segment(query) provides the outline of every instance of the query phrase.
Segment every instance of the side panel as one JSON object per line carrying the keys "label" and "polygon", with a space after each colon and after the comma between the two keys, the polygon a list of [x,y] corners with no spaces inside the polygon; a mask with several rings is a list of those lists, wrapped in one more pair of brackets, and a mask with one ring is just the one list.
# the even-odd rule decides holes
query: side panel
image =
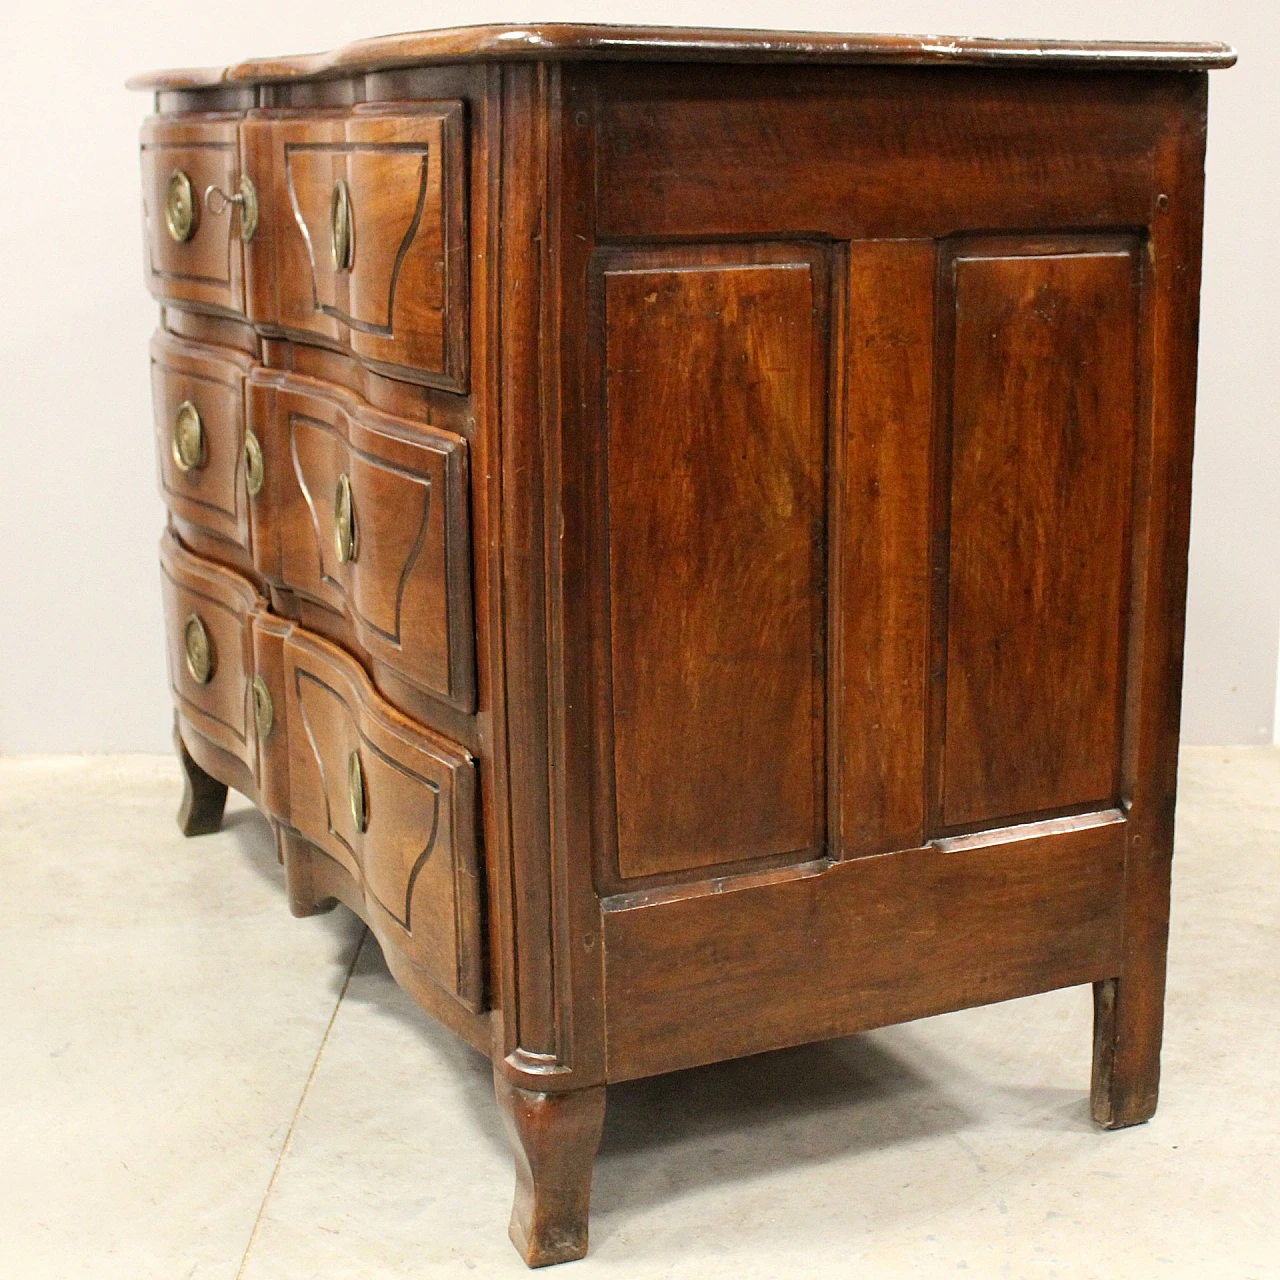
{"label": "side panel", "polygon": [[1075,807],[1102,807],[1118,794],[1133,462],[1137,411],[1139,259],[1137,242],[1097,237],[1070,243],[983,242],[960,248],[944,265],[941,326],[953,335],[942,376],[950,385],[949,591],[947,600],[945,734],[939,822],[947,828]]}
{"label": "side panel", "polygon": [[[1166,294],[1185,299],[1192,241],[1171,243],[1168,225],[1198,226],[1194,143],[1203,122],[1203,86],[1171,75],[937,74],[858,69],[823,75],[763,68],[599,67],[569,68],[556,145],[592,172],[550,222],[564,296],[539,331],[560,380],[540,398],[553,425],[537,507],[548,646],[546,795],[567,868],[593,867],[595,900],[575,889],[576,921],[601,907],[608,1078],[628,1078],[1082,981],[1111,982],[1142,1013],[1132,937],[1162,963],[1167,877],[1132,890],[1144,857],[1163,870],[1176,746],[1176,678],[1185,546],[1190,375],[1173,372],[1193,348],[1193,316],[1172,326]],[[823,443],[810,453],[720,373],[769,344],[735,334],[726,297],[697,286],[740,269],[746,283],[792,278],[784,263],[811,261],[814,404]],[[811,524],[810,655],[824,665],[815,707],[822,741],[807,759],[785,704],[798,647],[769,649],[768,636],[800,636],[779,584],[800,582],[799,534],[746,495],[795,481],[786,457],[827,473]],[[729,580],[741,589],[733,621],[761,661],[738,681],[710,644],[686,667],[679,626],[728,610]],[[758,759],[756,733],[773,737],[770,777],[788,779],[783,809],[742,790],[743,761]],[[779,549],[779,576],[703,574],[768,544]],[[569,962],[595,956],[595,933],[572,935]],[[1176,422],[1162,420],[1162,386],[1177,383]],[[788,837],[812,813],[809,855]],[[715,697],[713,713],[694,716],[704,678]],[[651,327],[635,317],[660,304],[673,318]],[[822,786],[807,813],[797,778]]]}
{"label": "side panel", "polygon": [[603,270],[603,290],[613,751],[619,870],[624,879],[772,855],[814,856],[822,841],[822,551],[825,442],[821,346],[814,267],[808,260],[754,262],[740,254],[709,250],[698,263],[695,253],[614,258]]}

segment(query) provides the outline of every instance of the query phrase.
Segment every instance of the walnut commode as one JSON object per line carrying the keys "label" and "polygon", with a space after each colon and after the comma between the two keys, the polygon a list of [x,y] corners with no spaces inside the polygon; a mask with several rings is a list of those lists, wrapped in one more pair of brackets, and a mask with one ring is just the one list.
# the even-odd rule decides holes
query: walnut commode
{"label": "walnut commode", "polygon": [[1147,1120],[1157,1104],[1189,516],[1207,74],[1235,57],[1222,45],[1101,45],[548,25],[473,28],[378,39],[326,55],[140,78],[158,106],[141,135],[147,281],[163,312],[151,352],[160,479],[170,516],[161,556],[178,747],[185,768],[184,831],[215,830],[231,785],[270,817],[298,915],[346,902],[378,937],[392,972],[423,1007],[488,1056],[517,1158],[512,1238],[531,1266],[581,1257],[607,1084],[1067,985],[1095,984],[1093,1115],[1108,1128]]}

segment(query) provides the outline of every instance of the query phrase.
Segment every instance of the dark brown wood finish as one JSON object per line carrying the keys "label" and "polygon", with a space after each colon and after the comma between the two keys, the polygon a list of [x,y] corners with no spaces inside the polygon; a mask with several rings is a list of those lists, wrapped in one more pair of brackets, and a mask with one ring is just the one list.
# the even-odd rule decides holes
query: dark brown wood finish
{"label": "dark brown wood finish", "polygon": [[594,303],[602,333],[593,340],[604,395],[597,464],[603,469],[610,655],[600,702],[612,704],[610,777],[616,810],[616,872],[623,880],[779,854],[803,861],[820,854],[824,841],[824,610],[822,601],[826,448],[826,285],[823,254],[799,246],[705,247],[612,256],[600,261]]}
{"label": "dark brown wood finish", "polygon": [[483,976],[480,883],[475,834],[475,762],[450,744],[397,714],[377,696],[350,657],[297,629],[283,637],[282,698],[288,720],[290,825],[314,846],[339,863],[362,888],[365,914],[385,947],[395,947],[476,1012],[483,1006]]}
{"label": "dark brown wood finish", "polygon": [[936,252],[932,241],[859,242],[849,246],[846,426],[835,442],[834,488],[837,498],[831,569],[832,703],[833,855],[847,857],[918,847],[925,839],[924,795],[931,535],[928,519],[933,431],[933,300]]}
{"label": "dark brown wood finish", "polygon": [[643,892],[612,900],[606,912],[608,1079],[620,1080],[855,1032],[972,1005],[1094,980],[1123,964],[1124,819],[1117,811],[994,832],[899,853],[722,878],[687,889]]}
{"label": "dark brown wood finish", "polygon": [[129,80],[130,88],[179,91],[207,87],[225,95],[227,86],[333,80],[396,68],[438,63],[601,60],[653,62],[794,63],[818,62],[857,64],[1076,67],[1097,70],[1132,67],[1202,71],[1234,64],[1235,51],[1220,42],[1183,43],[1045,40],[702,28],[563,23],[536,23],[520,25],[481,25],[401,34],[360,41],[329,53],[247,61],[228,67],[209,67],[149,73]]}
{"label": "dark brown wood finish", "polygon": [[1126,719],[1134,727],[1124,747],[1122,788],[1131,806],[1131,832],[1126,862],[1125,963],[1121,973],[1095,986],[1093,1116],[1106,1128],[1118,1128],[1150,1120],[1158,1099],[1174,827],[1194,429],[1208,82],[1204,76],[1184,86],[1184,109],[1175,115],[1153,158],[1157,195],[1151,220],[1142,363],[1147,438],[1140,441],[1136,479],[1138,526],[1143,536],[1136,541]]}
{"label": "dark brown wood finish", "polygon": [[[547,25],[415,33],[315,56],[147,78],[161,110],[143,130],[148,281],[166,310],[153,350],[161,479],[172,522],[162,550],[186,829],[213,830],[229,783],[272,816],[295,913],[346,903],[371,925],[397,978],[422,1006],[490,1056],[518,1171],[512,1238],[530,1266],[582,1256],[605,1084],[1076,983],[1095,984],[1093,1115],[1108,1128],[1149,1118],[1158,1087],[1184,605],[1207,77],[1234,57],[1224,46],[1094,45]],[[162,204],[175,166],[200,189],[190,237],[169,234]],[[206,182],[231,192],[247,176],[259,194],[258,229],[202,203]],[[212,670],[185,656],[191,615],[206,628]],[[244,455],[250,431],[263,450],[264,484],[250,495]],[[175,451],[180,406],[198,410],[206,450],[196,466],[191,421]]]}
{"label": "dark brown wood finish", "polygon": [[605,1114],[605,1088],[599,1087],[556,1093],[531,1091],[513,1085],[502,1070],[495,1070],[495,1086],[499,1107],[515,1153],[516,1193],[509,1229],[510,1237],[527,1264],[533,1268],[574,1260],[586,1254],[592,1166],[602,1133]]}
{"label": "dark brown wood finish", "polygon": [[1134,238],[998,239],[950,246],[942,259],[939,308],[941,380],[951,393],[942,408],[951,483],[939,524],[948,530],[945,685],[935,829],[969,827],[1028,814],[1105,806],[1118,798],[1134,437],[1139,406],[1137,349],[1141,275],[1139,248]]}
{"label": "dark brown wood finish", "polygon": [[[474,709],[474,625],[471,606],[466,442],[449,432],[382,413],[325,382],[259,370],[249,379],[247,418],[262,451],[264,476],[261,493],[252,501],[255,567],[267,581],[348,616],[362,649],[410,682],[467,712]],[[350,546],[339,547],[335,493],[343,483],[349,496]]]}

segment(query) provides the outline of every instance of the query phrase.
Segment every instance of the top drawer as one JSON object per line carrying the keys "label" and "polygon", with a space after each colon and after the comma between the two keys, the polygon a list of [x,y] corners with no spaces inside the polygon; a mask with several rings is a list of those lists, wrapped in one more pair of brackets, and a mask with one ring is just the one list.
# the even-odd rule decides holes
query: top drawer
{"label": "top drawer", "polygon": [[464,207],[463,104],[447,101],[416,104],[368,105],[333,113],[262,112],[247,117],[241,127],[245,169],[257,187],[261,223],[244,251],[248,315],[260,328],[345,349],[371,368],[400,379],[463,391],[467,383],[467,264]]}
{"label": "top drawer", "polygon": [[211,188],[235,194],[240,180],[236,116],[211,116],[152,118],[143,125],[141,147],[146,276],[148,288],[158,299],[204,310],[239,313],[244,312],[244,279],[240,224],[231,207],[214,216],[205,206],[204,193]]}
{"label": "top drawer", "polygon": [[468,270],[465,217],[464,106],[458,100],[419,103],[369,104],[339,111],[280,112],[152,118],[142,129],[142,156],[148,288],[159,299],[177,306],[247,316],[261,331],[344,350],[373,370],[398,379],[463,393],[468,387]]}

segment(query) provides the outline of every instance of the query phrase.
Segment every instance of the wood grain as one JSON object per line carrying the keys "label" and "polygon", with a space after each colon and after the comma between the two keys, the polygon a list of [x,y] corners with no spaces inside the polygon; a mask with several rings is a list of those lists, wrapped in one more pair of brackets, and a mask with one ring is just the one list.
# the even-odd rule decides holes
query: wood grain
{"label": "wood grain", "polygon": [[1117,813],[1085,819],[1093,823],[1047,836],[1030,827],[1017,839],[1000,832],[989,843],[951,850],[936,847],[710,881],[702,889],[615,899],[605,914],[609,1077],[610,1082],[772,1049],[1100,978],[1122,964],[1125,827]]}
{"label": "wood grain", "polygon": [[[1120,74],[1103,78],[951,69],[868,69],[853,76],[831,68],[592,67],[581,70],[599,93],[599,226],[604,239],[808,236],[820,231],[839,240],[937,238],[975,229],[1021,231],[1031,227],[1108,230],[1145,224],[1150,211],[1151,156],[1185,77]],[[1046,138],[1054,160],[1045,163]]]}
{"label": "wood grain", "polygon": [[[369,104],[338,114],[255,112],[241,125],[246,167],[260,187],[261,225],[245,252],[248,315],[262,330],[337,344],[374,369],[396,377],[465,391],[468,375],[467,336],[468,274],[463,192],[464,128],[461,102],[390,106]],[[350,267],[339,267],[334,260],[330,212],[335,184],[342,181],[349,194],[354,229]]]}
{"label": "wood grain", "polygon": [[[356,663],[340,651],[295,628],[283,641],[284,702],[288,719],[291,825],[306,839],[340,863],[362,888],[373,927],[385,945],[396,946],[472,1009],[479,1011],[484,996],[480,881],[475,838],[475,763],[448,743],[399,715],[376,695]],[[362,831],[356,824],[349,792],[350,757],[357,752],[364,780],[366,824]]]}
{"label": "wood grain", "polygon": [[836,835],[839,856],[857,856],[920,846],[924,839],[924,772],[931,548],[929,498],[933,437],[934,295],[936,251],[932,241],[853,244],[850,249],[845,430],[837,453],[839,528],[832,625],[834,639]]}
{"label": "wood grain", "polygon": [[810,858],[823,841],[823,618],[818,585],[824,572],[825,370],[820,290],[810,261],[710,250],[663,257],[612,259],[603,272],[608,460],[610,637],[618,865],[623,878],[778,854]]}
{"label": "wood grain", "polygon": [[[242,313],[244,309],[244,268],[237,223],[227,213],[218,218],[204,209],[203,194],[210,185],[234,193],[239,177],[238,115],[210,113],[178,118],[153,117],[143,125],[141,140],[145,272],[147,287],[158,300],[216,313]],[[171,237],[165,222],[166,194],[171,174],[179,169],[189,177],[193,194],[195,225],[188,239],[178,242]]]}
{"label": "wood grain", "polygon": [[394,35],[360,41],[329,53],[287,58],[261,58],[229,66],[155,72],[131,78],[128,87],[140,90],[179,89],[360,74],[396,67],[471,60],[574,59],[601,58],[656,61],[799,62],[1006,65],[1181,68],[1199,70],[1233,65],[1235,52],[1221,43],[1187,43],[1039,40],[881,34],[848,35],[836,33],[562,23],[538,23],[526,25],[490,24]]}
{"label": "wood grain", "polygon": [[[263,449],[265,478],[263,493],[252,504],[255,566],[265,579],[347,615],[361,648],[410,682],[467,712],[474,709],[474,621],[472,617],[466,443],[452,433],[382,413],[325,382],[259,370],[252,373],[247,390],[248,420]],[[350,483],[355,525],[355,556],[341,562],[334,539],[334,491],[344,474]]]}
{"label": "wood grain", "polygon": [[1078,806],[1100,807],[1118,797],[1135,421],[1138,409],[1137,352],[1140,277],[1137,244],[1102,240],[1018,245],[987,242],[957,250],[945,273],[942,323],[954,333],[950,374],[951,472],[945,735],[940,823],[953,827]]}
{"label": "wood grain", "polygon": [[1112,1129],[1143,1122],[1154,1114],[1159,1094],[1175,815],[1195,411],[1204,171],[1208,89],[1207,76],[1190,79],[1155,157],[1154,172],[1164,198],[1152,212],[1148,258],[1150,281],[1144,297],[1144,432],[1136,487],[1141,535],[1136,565],[1129,661],[1129,713],[1136,728],[1126,749],[1124,785],[1134,819],[1126,866],[1125,907],[1126,951],[1122,972],[1095,989],[1093,1115],[1100,1124]]}
{"label": "wood grain", "polygon": [[[421,1006],[491,1057],[518,1169],[512,1239],[533,1265],[585,1252],[591,1168],[608,1083],[1076,983],[1095,983],[1093,1115],[1110,1128],[1150,1117],[1159,1083],[1188,527],[1207,67],[1231,62],[1224,46],[1137,46],[549,25],[416,33],[318,56],[163,76],[142,151],[149,284],[164,309],[155,349],[168,644],[191,825],[212,826],[222,786],[235,785],[271,815],[295,912],[347,904],[369,922],[395,976]],[[244,246],[236,217],[199,210],[194,236],[179,246],[156,218],[177,162],[202,186],[257,182],[261,228]],[[181,400],[198,401],[210,448],[202,468],[168,467],[165,435]],[[182,628],[193,609],[208,621],[215,667],[207,685],[183,675]],[[340,178],[352,193],[354,255],[340,267],[329,251],[329,197]],[[354,560],[333,554],[333,489],[349,479],[357,512]],[[247,422],[264,446],[267,485],[250,503],[236,468]],[[270,731],[253,721],[254,682],[272,698]],[[349,799],[352,752],[364,783],[365,820]]]}
{"label": "wood grain", "polygon": [[[244,426],[244,381],[253,364],[249,357],[239,352],[211,348],[159,331],[151,342],[151,370],[158,473],[161,493],[177,523],[188,537],[202,533],[233,544],[247,553],[250,548],[249,503],[243,468]],[[183,470],[175,460],[173,446],[174,425],[179,406],[186,402],[194,406],[201,420],[205,442],[205,459],[198,467]]]}

